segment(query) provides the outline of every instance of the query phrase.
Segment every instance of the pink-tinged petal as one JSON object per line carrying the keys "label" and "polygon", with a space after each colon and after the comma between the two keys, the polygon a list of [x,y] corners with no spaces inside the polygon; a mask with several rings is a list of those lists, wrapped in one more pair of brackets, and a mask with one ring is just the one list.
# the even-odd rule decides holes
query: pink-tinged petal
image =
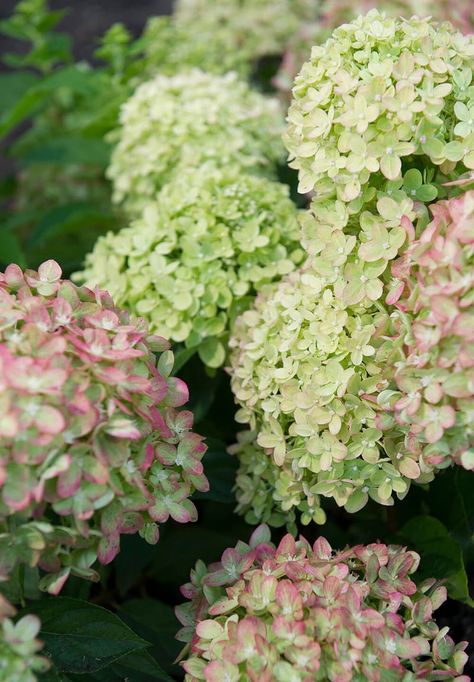
{"label": "pink-tinged petal", "polygon": [[226,661],[213,661],[205,667],[205,678],[206,682],[238,682],[241,680],[239,669],[236,665]]}
{"label": "pink-tinged petal", "polygon": [[409,457],[403,457],[398,463],[398,467],[400,472],[405,476],[410,479],[415,480],[421,475],[420,467],[416,461]]}
{"label": "pink-tinged petal", "polygon": [[204,639],[211,640],[215,638],[223,635],[224,631],[223,627],[217,622],[213,620],[209,619],[201,622],[197,624],[196,629],[196,634],[200,637]]}
{"label": "pink-tinged petal", "polygon": [[169,506],[169,513],[172,518],[179,523],[195,522],[198,517],[197,510],[193,503],[189,499],[185,499],[180,503],[172,502]]}
{"label": "pink-tinged petal", "polygon": [[407,659],[415,658],[421,654],[421,650],[420,646],[417,642],[412,639],[399,638],[396,643],[396,653],[400,658]]}
{"label": "pink-tinged petal", "polygon": [[151,518],[155,521],[161,523],[166,522],[168,519],[170,514],[167,506],[162,499],[157,499],[151,508],[150,506],[148,512]]}
{"label": "pink-tinged petal", "polygon": [[175,377],[170,377],[168,380],[168,392],[166,396],[166,403],[172,407],[180,407],[189,401],[189,391],[185,382]]}
{"label": "pink-tinged petal", "polygon": [[35,421],[40,431],[54,435],[58,434],[64,430],[66,426],[66,422],[61,412],[55,408],[48,405],[41,407],[37,414],[36,413]]}
{"label": "pink-tinged petal", "polygon": [[313,545],[313,551],[315,555],[320,559],[325,560],[329,560],[332,555],[332,550],[331,546],[327,540],[320,535]]}
{"label": "pink-tinged petal", "polygon": [[281,557],[288,558],[293,558],[297,552],[296,547],[296,543],[294,537],[290,534],[288,534],[283,537],[278,546],[276,551],[276,555]]}
{"label": "pink-tinged petal", "polygon": [[56,597],[61,591],[64,585],[69,577],[71,572],[71,568],[64,568],[56,574],[48,575],[42,578],[40,586],[43,590]]}
{"label": "pink-tinged petal", "polygon": [[141,437],[141,433],[133,421],[125,418],[113,418],[104,431],[115,438],[133,440],[137,440]]}
{"label": "pink-tinged petal", "polygon": [[19,424],[17,419],[13,413],[7,413],[0,416],[0,438],[13,439],[19,432]]}
{"label": "pink-tinged petal", "polygon": [[101,537],[103,538],[100,541],[98,546],[97,553],[98,559],[101,564],[106,565],[112,562],[119,552],[120,548],[120,536],[118,533],[110,536]]}
{"label": "pink-tinged petal", "polygon": [[52,260],[48,260],[40,265],[38,269],[38,274],[41,281],[46,282],[54,282],[60,279],[62,275],[62,269],[56,261]]}
{"label": "pink-tinged petal", "polygon": [[11,287],[15,289],[23,285],[25,281],[23,273],[21,269],[17,264],[11,264],[6,267],[5,272],[5,282]]}
{"label": "pink-tinged petal", "polygon": [[72,461],[68,469],[60,473],[57,483],[57,491],[60,498],[67,498],[75,494],[80,487],[82,472],[78,463]]}
{"label": "pink-tinged petal", "polygon": [[443,437],[444,431],[442,424],[438,422],[439,423],[430,423],[426,426],[424,431],[425,437],[428,443],[434,443],[438,441]]}
{"label": "pink-tinged petal", "polygon": [[155,451],[156,458],[163,464],[167,466],[173,466],[176,462],[176,446],[169,443],[161,443],[156,446]]}

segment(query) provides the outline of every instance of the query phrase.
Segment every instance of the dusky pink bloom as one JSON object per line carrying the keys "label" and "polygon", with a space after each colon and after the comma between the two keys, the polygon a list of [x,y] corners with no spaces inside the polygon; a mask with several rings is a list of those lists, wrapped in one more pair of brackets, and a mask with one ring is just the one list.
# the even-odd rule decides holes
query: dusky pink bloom
{"label": "dusky pink bloom", "polygon": [[241,542],[224,552],[220,562],[207,566],[200,560],[191,574],[191,582],[182,587],[182,594],[191,601],[177,608],[176,613],[183,626],[177,638],[188,643],[187,658],[183,663],[187,682],[202,680],[259,681],[287,680],[345,682],[361,679],[380,682],[380,670],[389,670],[392,680],[438,679],[466,682],[462,673],[467,657],[464,653],[466,643],[455,645],[449,638],[445,629],[439,630],[433,619],[433,612],[446,600],[446,590],[434,581],[426,581],[419,590],[411,578],[419,563],[419,555],[402,547],[378,544],[333,550],[325,538],[319,538],[312,547],[302,536],[297,540],[287,534],[277,547],[271,543],[267,526],[259,526],[248,544]]}
{"label": "dusky pink bloom", "polygon": [[[167,340],[149,334],[144,322],[115,307],[108,292],[78,287],[63,278],[58,264],[48,260],[36,272],[11,265],[0,276],[0,532],[0,554],[9,557],[0,563],[0,579],[6,577],[19,561],[39,566],[51,575],[45,577],[41,585],[52,593],[58,593],[70,574],[97,580],[93,565],[95,559],[104,564],[113,560],[120,548],[120,536],[139,532],[149,543],[158,541],[158,525],[170,517],[182,523],[195,520],[198,513],[189,498],[196,489],[203,491],[209,489],[201,461],[206,449],[201,436],[191,432],[194,417],[190,411],[177,409],[189,399],[186,384],[158,367],[155,355],[170,349]],[[14,546],[9,541],[8,520],[14,516],[18,527]],[[52,524],[49,509],[61,520]],[[160,366],[171,368],[168,359]]]}

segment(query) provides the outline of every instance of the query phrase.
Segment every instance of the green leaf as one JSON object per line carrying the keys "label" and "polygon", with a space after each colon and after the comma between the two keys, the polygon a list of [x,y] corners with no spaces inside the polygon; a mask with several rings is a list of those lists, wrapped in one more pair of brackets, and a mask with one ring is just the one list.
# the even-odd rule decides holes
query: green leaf
{"label": "green leaf", "polygon": [[0,101],[0,116],[12,108],[16,103],[38,80],[38,76],[32,73],[26,72],[21,72],[0,74],[0,90],[2,94]]}
{"label": "green leaf", "polygon": [[16,235],[9,231],[2,231],[0,233],[0,264],[7,265],[14,262],[24,268],[26,264],[26,259],[19,239]]}
{"label": "green leaf", "polygon": [[112,214],[101,210],[95,206],[91,204],[83,202],[74,202],[57,207],[46,212],[36,226],[30,237],[28,244],[30,248],[34,247],[45,239],[49,239],[63,235],[74,231],[80,228],[96,225],[101,225],[105,228],[114,224],[114,218]]}
{"label": "green leaf", "polygon": [[225,350],[223,345],[214,337],[209,337],[199,346],[198,352],[201,359],[206,365],[212,368],[220,367],[224,363],[225,357]]}
{"label": "green leaf", "polygon": [[470,605],[474,605],[470,597],[468,589],[468,581],[463,559],[462,549],[443,524],[437,519],[431,516],[417,516],[409,521],[402,527],[400,534],[403,542],[422,556],[422,562],[416,578],[421,581],[425,578],[432,577],[446,581],[449,596],[464,602]]}
{"label": "green leaf", "polygon": [[106,668],[92,674],[87,675],[86,679],[82,675],[69,675],[69,679],[73,682],[151,682],[159,681],[162,682],[173,682],[173,679],[164,671],[150,654],[146,651],[140,651],[128,655],[115,662]]}
{"label": "green leaf", "polygon": [[172,607],[158,600],[149,598],[128,600],[119,607],[119,615],[135,632],[151,643],[150,652],[163,668],[170,674],[177,671],[173,663],[182,648],[181,644],[174,638],[180,626]]}
{"label": "green leaf", "polygon": [[437,188],[433,185],[423,185],[418,189],[416,193],[416,197],[419,201],[426,202],[430,202],[437,198],[438,192]]}
{"label": "green leaf", "polygon": [[238,464],[237,458],[230,455],[226,450],[226,446],[223,442],[216,439],[207,438],[208,449],[203,458],[203,463],[205,472],[210,484],[210,488],[209,492],[203,493],[196,492],[193,498],[200,499],[206,499],[229,504],[235,504],[235,497],[233,492]]}
{"label": "green leaf", "polygon": [[66,137],[58,137],[51,139],[17,154],[23,163],[35,164],[42,163],[52,163],[64,165],[73,164],[92,164],[105,168],[109,162],[110,156],[110,147],[103,139],[69,135]]}
{"label": "green leaf", "polygon": [[59,672],[82,674],[98,672],[124,656],[144,649],[150,645],[138,636],[115,615],[103,608],[80,600],[62,597],[42,599],[29,607],[27,612],[36,614],[41,620],[42,625],[39,637],[45,644],[45,651],[52,659]]}

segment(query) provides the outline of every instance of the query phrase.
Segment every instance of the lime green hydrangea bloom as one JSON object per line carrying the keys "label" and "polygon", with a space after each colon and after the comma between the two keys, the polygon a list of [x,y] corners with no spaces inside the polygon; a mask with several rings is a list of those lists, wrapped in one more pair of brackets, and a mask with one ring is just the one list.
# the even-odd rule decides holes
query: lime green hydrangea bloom
{"label": "lime green hydrangea bloom", "polygon": [[211,61],[211,66],[220,63],[228,68],[237,70],[243,75],[247,75],[254,61],[264,56],[281,54],[302,23],[313,20],[317,17],[317,10],[319,3],[314,0],[219,0],[210,8],[207,0],[178,0],[175,13],[175,23],[178,30],[187,31],[196,54],[200,51],[203,56],[202,69]]}
{"label": "lime green hydrangea bloom", "polygon": [[16,615],[16,610],[0,593],[0,682],[34,682],[38,679],[35,673],[42,673],[48,670],[50,664],[47,658],[38,655],[38,651],[42,648],[42,643],[36,639],[40,629],[40,620],[34,615],[29,614],[14,622],[11,618]]}
{"label": "lime green hydrangea bloom", "polygon": [[[328,284],[331,278],[308,266],[295,272],[257,298],[253,307],[238,318],[230,341],[233,393],[241,407],[235,416],[238,422],[248,424],[257,434],[255,446],[245,444],[241,451],[245,454],[238,481],[241,510],[257,514],[258,510],[248,490],[262,481],[256,479],[256,461],[266,457],[275,469],[274,489],[269,491],[278,509],[286,513],[294,508],[300,510],[304,522],[324,523],[325,517],[320,508],[319,496],[334,498],[337,504],[352,512],[362,508],[370,497],[382,504],[393,505],[393,494],[403,497],[409,488],[412,472],[403,459],[399,460],[383,453],[380,445],[383,435],[376,425],[376,397],[388,384],[383,375],[383,339],[389,325],[389,316],[375,301],[383,292],[376,276],[383,263],[369,263],[364,276],[354,271],[354,287],[362,279],[362,290],[347,303],[343,299],[344,279],[330,259],[331,247],[342,263],[355,248],[355,237],[345,237],[342,233],[329,237],[321,263],[327,258],[327,267],[334,270],[334,284]],[[428,468],[421,480],[431,480],[432,472]],[[265,513],[275,513],[269,506]],[[373,359],[377,352],[380,362]]]}
{"label": "lime green hydrangea bloom", "polygon": [[196,69],[170,77],[160,75],[140,85],[122,108],[120,116],[121,127],[114,134],[116,144],[107,176],[113,181],[115,202],[125,202],[128,211],[138,213],[167,182],[180,176],[185,168],[201,168],[206,162],[221,167],[232,166],[273,173],[275,164],[284,159],[284,149],[280,139],[283,128],[283,121],[278,101],[264,96],[253,90],[233,73],[222,76],[212,75]]}
{"label": "lime green hydrangea bloom", "polygon": [[[428,221],[425,204],[445,195],[442,184],[474,167],[474,36],[464,36],[449,25],[414,18],[407,20],[389,18],[373,9],[366,15],[338,28],[323,46],[316,46],[296,79],[285,138],[291,161],[290,165],[299,170],[299,189],[302,193],[314,192],[313,209],[315,216],[330,225],[345,226],[353,219],[356,223],[362,210],[366,209],[383,217],[387,227],[400,211],[413,219],[416,212],[424,212]],[[305,242],[310,248],[314,235],[305,233]]]}
{"label": "lime green hydrangea bloom", "polygon": [[99,239],[94,250],[87,258],[84,272],[79,276],[90,285],[105,285],[118,302],[148,320],[151,329],[189,347],[198,347],[201,358],[208,366],[219,366],[224,362],[226,337],[232,319],[246,307],[260,288],[293,270],[303,255],[299,242],[298,211],[290,198],[287,186],[257,176],[245,175],[234,169],[223,170],[213,169],[195,171],[189,168],[163,188],[156,201],[148,203],[140,218],[127,228]]}
{"label": "lime green hydrangea bloom", "polygon": [[296,76],[310,53],[312,46],[322,44],[330,35],[332,31],[343,24],[353,21],[357,17],[375,8],[387,15],[395,17],[401,16],[407,19],[415,15],[419,17],[432,17],[438,21],[450,21],[454,27],[466,34],[474,32],[474,11],[471,0],[458,0],[454,2],[447,0],[326,0],[321,4],[319,20],[302,25],[297,33],[292,37],[274,81],[276,86],[286,98],[291,95],[291,89]]}

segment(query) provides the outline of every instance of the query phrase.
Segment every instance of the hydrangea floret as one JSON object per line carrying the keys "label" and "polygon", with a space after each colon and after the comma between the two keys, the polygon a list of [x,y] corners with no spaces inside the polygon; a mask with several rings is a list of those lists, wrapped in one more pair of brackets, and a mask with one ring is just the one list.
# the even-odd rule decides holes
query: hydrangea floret
{"label": "hydrangea floret", "polygon": [[261,177],[243,174],[239,171],[213,169],[197,172],[192,169],[182,172],[175,180],[164,187],[156,200],[146,206],[141,217],[127,228],[99,239],[93,252],[87,257],[84,272],[79,275],[89,286],[107,286],[117,303],[146,318],[152,331],[198,350],[203,362],[212,367],[220,366],[224,362],[229,329],[234,317],[247,306],[260,288],[293,270],[304,254],[299,244],[298,211],[290,198],[287,186]]}
{"label": "hydrangea floret", "polygon": [[[333,286],[328,285],[328,277],[307,266],[295,272],[257,297],[253,307],[238,318],[230,342],[231,386],[240,408],[235,416],[239,423],[248,423],[257,436],[254,444],[246,442],[236,452],[242,459],[237,485],[241,511],[273,510],[274,502],[279,510],[287,513],[298,509],[304,522],[325,523],[325,515],[320,505],[320,496],[331,498],[351,512],[357,511],[367,503],[369,497],[384,505],[393,505],[393,495],[404,497],[412,480],[421,477],[419,467],[414,470],[409,457],[400,459],[383,454],[381,446],[382,432],[376,426],[376,396],[389,386],[383,373],[384,361],[375,357],[381,351],[390,321],[388,314],[371,300],[381,295],[383,287],[377,276],[386,262],[363,263],[364,282],[355,265],[350,302],[343,300],[344,280],[340,275]],[[355,237],[347,238],[341,234],[327,234],[327,244],[322,244],[321,269],[331,270],[333,257],[343,262],[355,247]],[[266,457],[275,469],[273,485],[268,486],[256,476],[259,469],[265,471],[268,465],[256,463]],[[430,480],[432,475],[430,469],[424,473],[423,480]],[[259,491],[259,499],[255,503],[251,497]],[[266,502],[261,496],[264,489],[269,498]]]}
{"label": "hydrangea floret", "polygon": [[183,663],[186,682],[243,682],[247,680],[267,682],[303,682],[308,680],[336,682],[380,682],[386,679],[412,682],[423,679],[469,682],[468,676],[462,674],[467,658],[465,651],[467,643],[454,644],[446,628],[439,629],[432,614],[446,600],[446,588],[430,578],[417,586],[412,579],[420,560],[417,554],[402,547],[376,543],[335,551],[322,536],[311,546],[305,538],[286,535],[276,548],[271,542],[269,528],[261,525],[252,535],[248,544],[241,541],[233,548],[225,549],[220,562],[207,566],[200,560],[191,574],[191,581],[182,587],[182,594],[190,601],[177,608],[177,615],[184,626],[177,638],[188,643],[187,658]]}
{"label": "hydrangea floret", "polygon": [[42,643],[37,638],[40,628],[40,622],[36,615],[29,614],[24,616],[15,622],[11,619],[16,615],[16,609],[0,593],[0,682],[37,682],[36,673],[42,673],[49,669],[49,663],[48,659],[37,654],[42,649]]}
{"label": "hydrangea floret", "polygon": [[201,169],[206,162],[222,168],[233,166],[273,175],[275,164],[284,159],[284,149],[280,139],[284,126],[278,101],[258,93],[232,73],[221,76],[209,74],[197,69],[170,76],[160,75],[140,85],[132,96],[122,107],[120,117],[120,128],[111,135],[116,143],[107,175],[112,180],[115,202],[125,201],[128,211],[138,212],[152,199],[156,198],[157,191],[173,178],[178,178],[185,168]]}
{"label": "hydrangea floret", "polygon": [[[93,562],[110,563],[119,551],[121,534],[138,533],[150,543],[158,542],[160,524],[170,517],[179,522],[196,520],[196,510],[189,498],[194,490],[206,491],[208,487],[201,460],[205,447],[200,436],[191,432],[193,413],[176,409],[188,401],[187,385],[171,375],[173,359],[167,340],[151,336],[143,320],[132,320],[126,312],[116,308],[108,292],[77,287],[63,278],[57,262],[47,261],[36,272],[9,265],[0,278],[0,578],[7,578],[18,562],[39,567],[48,573],[41,581],[42,588],[57,594],[70,574],[97,580]],[[158,366],[153,351],[160,353]]]}
{"label": "hydrangea floret", "polygon": [[303,23],[316,19],[318,4],[311,0],[221,0],[213,5],[211,12],[207,0],[178,0],[175,11],[175,22],[178,29],[185,29],[193,36],[191,41],[200,47],[207,62],[209,53],[214,56],[213,63],[219,62],[227,66],[229,70],[235,69],[244,75],[248,74],[254,62],[262,57],[282,54],[291,39]]}
{"label": "hydrangea floret", "polygon": [[378,415],[378,425],[386,432],[386,438],[401,459],[407,455],[427,466],[443,468],[454,462],[470,470],[474,468],[474,191],[468,191],[463,196],[431,205],[432,221],[391,266],[393,279],[386,303],[395,306],[397,312],[392,315],[394,330],[392,345],[396,348],[386,374],[390,386],[378,396],[377,403],[388,411]]}
{"label": "hydrangea floret", "polygon": [[[462,36],[449,25],[415,18],[407,20],[390,18],[372,9],[368,14],[338,28],[324,45],[313,47],[310,60],[304,64],[295,82],[285,138],[290,155],[290,165],[299,171],[299,192],[314,192],[313,210],[317,219],[332,225],[357,223],[362,210],[381,216],[389,229],[391,213],[400,205],[411,220],[417,212],[428,214],[423,205],[446,193],[443,183],[474,167],[474,86],[473,77],[474,36]],[[311,232],[305,235],[306,244],[313,242],[314,236]]]}

